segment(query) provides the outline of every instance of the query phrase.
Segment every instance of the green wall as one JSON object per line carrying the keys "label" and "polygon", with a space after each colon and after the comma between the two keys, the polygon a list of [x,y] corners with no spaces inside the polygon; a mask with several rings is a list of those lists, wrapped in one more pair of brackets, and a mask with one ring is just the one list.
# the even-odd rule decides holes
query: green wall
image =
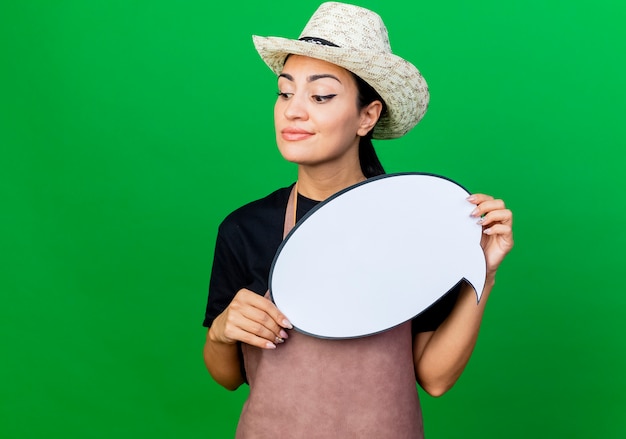
{"label": "green wall", "polygon": [[[246,389],[232,393],[215,386],[204,369],[201,352],[205,331],[201,326],[217,225],[231,209],[294,181],[295,167],[282,161],[274,145],[272,111],[276,81],[253,49],[250,34],[296,37],[318,3],[309,1],[234,2],[134,0],[114,1],[11,1],[0,3],[0,438],[231,438]],[[626,357],[623,276],[626,219],[623,169],[626,162],[626,31],[626,7],[622,1],[492,0],[393,1],[371,0],[360,3],[379,12],[387,23],[394,51],[416,63],[430,84],[431,106],[423,122],[405,138],[376,144],[389,172],[422,171],[446,175],[472,190],[503,197],[516,214],[516,247],[502,266],[475,354],[457,386],[440,399],[422,396],[428,438],[626,438]]]}

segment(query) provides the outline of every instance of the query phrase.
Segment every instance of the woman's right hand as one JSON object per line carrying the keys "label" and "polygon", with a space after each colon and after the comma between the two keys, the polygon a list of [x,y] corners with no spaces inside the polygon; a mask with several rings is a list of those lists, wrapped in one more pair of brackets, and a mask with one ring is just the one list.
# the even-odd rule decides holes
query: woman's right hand
{"label": "woman's right hand", "polygon": [[284,342],[288,335],[285,329],[291,329],[292,325],[289,321],[276,307],[270,300],[247,289],[240,289],[229,305],[214,321],[209,330],[209,338],[214,342],[228,344],[233,344],[240,342],[266,349],[275,349],[277,344]]}

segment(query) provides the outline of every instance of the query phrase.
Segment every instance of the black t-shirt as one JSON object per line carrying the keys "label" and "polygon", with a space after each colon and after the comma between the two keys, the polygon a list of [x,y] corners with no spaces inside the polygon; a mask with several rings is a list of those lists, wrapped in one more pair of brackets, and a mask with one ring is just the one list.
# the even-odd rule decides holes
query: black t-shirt
{"label": "black t-shirt", "polygon": [[[240,289],[246,288],[263,296],[267,292],[271,265],[283,238],[283,232],[285,212],[291,187],[286,187],[278,190],[263,198],[247,204],[228,215],[220,225],[218,230],[205,317],[203,325],[209,327],[217,316],[222,313]],[[413,333],[435,330],[449,314],[455,303],[459,290],[458,285],[436,303],[412,320]],[[319,202],[298,195],[297,216],[298,221]]]}

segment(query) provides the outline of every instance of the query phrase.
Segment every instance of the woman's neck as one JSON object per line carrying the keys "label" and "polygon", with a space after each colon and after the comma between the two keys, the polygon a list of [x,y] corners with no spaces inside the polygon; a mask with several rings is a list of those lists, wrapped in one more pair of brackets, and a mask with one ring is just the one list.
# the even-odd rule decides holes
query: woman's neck
{"label": "woman's neck", "polygon": [[305,197],[315,200],[322,201],[343,189],[365,180],[366,178],[359,167],[351,169],[333,169],[333,170],[310,167],[300,165],[298,168],[298,192]]}

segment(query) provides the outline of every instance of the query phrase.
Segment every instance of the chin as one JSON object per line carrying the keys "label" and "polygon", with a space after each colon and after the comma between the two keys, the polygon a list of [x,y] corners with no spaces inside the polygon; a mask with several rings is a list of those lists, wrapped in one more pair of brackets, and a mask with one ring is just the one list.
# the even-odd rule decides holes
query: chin
{"label": "chin", "polygon": [[284,154],[282,155],[284,159],[285,160],[291,163],[293,163],[299,165],[314,165],[315,163],[316,162],[299,157],[289,156],[285,156]]}
{"label": "chin", "polygon": [[301,165],[310,164],[312,163],[311,157],[307,154],[303,154],[302,149],[291,147],[285,147],[279,145],[278,149],[284,160],[293,163]]}

